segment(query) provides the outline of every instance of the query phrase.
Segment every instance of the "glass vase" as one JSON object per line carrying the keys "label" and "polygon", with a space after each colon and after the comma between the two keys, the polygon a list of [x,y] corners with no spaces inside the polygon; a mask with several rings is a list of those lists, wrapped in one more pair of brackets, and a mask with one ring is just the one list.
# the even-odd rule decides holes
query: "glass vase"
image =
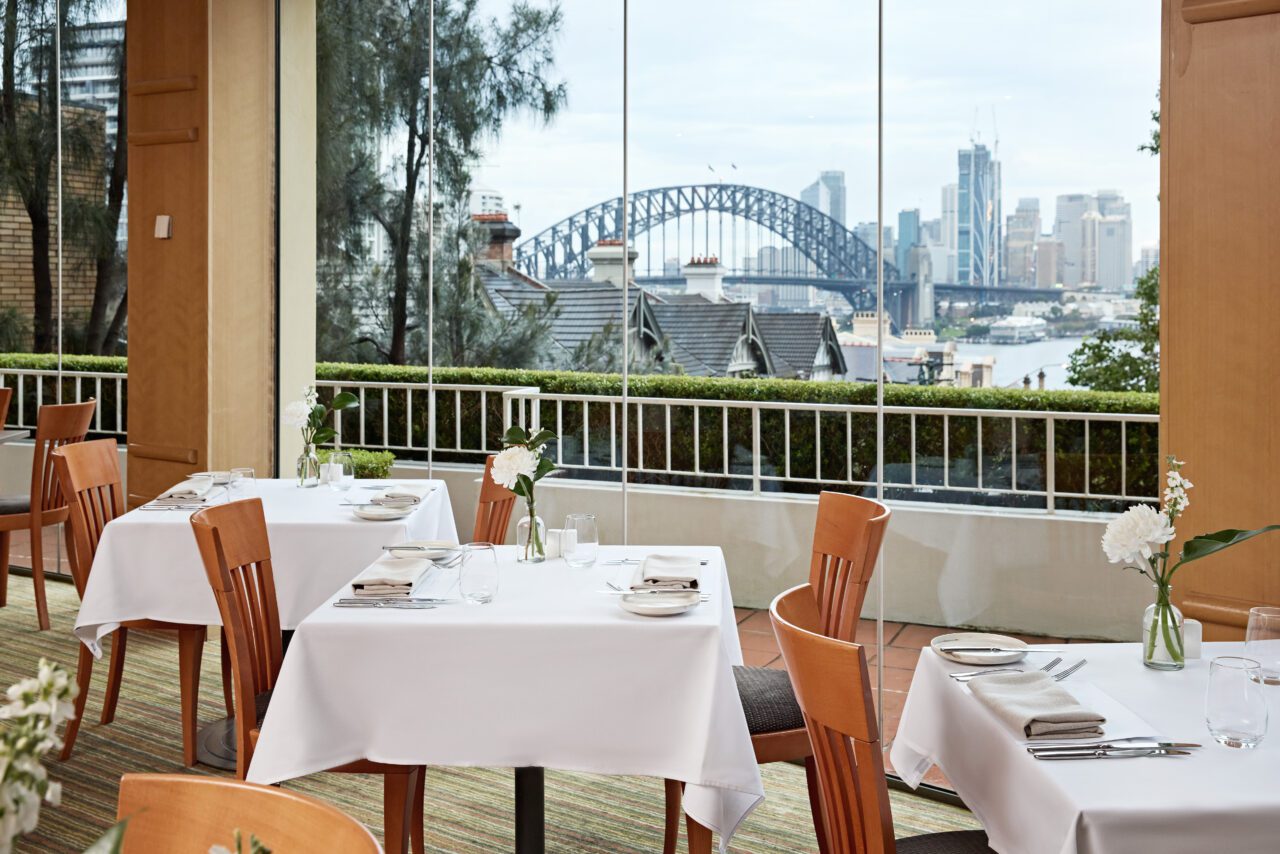
{"label": "glass vase", "polygon": [[546,557],[545,545],[546,541],[546,529],[543,520],[536,515],[536,509],[534,501],[527,502],[528,514],[518,521],[516,528],[517,561],[521,563],[539,563],[545,561]]}
{"label": "glass vase", "polygon": [[297,484],[299,488],[308,488],[317,487],[320,482],[320,464],[314,444],[307,444],[297,461]]}
{"label": "glass vase", "polygon": [[1185,651],[1183,639],[1183,617],[1180,611],[1171,601],[1171,586],[1158,583],[1155,587],[1155,600],[1145,611],[1143,618],[1143,656],[1145,667],[1161,670],[1176,671],[1185,668]]}

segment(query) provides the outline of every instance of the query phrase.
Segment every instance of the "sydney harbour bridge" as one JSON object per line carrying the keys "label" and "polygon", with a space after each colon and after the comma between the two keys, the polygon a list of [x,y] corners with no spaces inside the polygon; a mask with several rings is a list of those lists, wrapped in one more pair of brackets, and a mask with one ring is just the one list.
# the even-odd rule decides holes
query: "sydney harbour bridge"
{"label": "sydney harbour bridge", "polygon": [[[858,311],[875,308],[877,250],[835,219],[797,199],[764,188],[728,183],[708,183],[643,190],[630,195],[628,217],[631,245],[641,254],[634,266],[639,285],[674,285],[684,281],[679,271],[665,262],[670,258],[686,261],[695,256],[725,259],[725,284],[804,285],[841,294]],[[523,273],[544,280],[588,277],[590,265],[586,252],[602,240],[621,240],[622,198],[616,197],[578,212],[515,246],[515,264]],[[918,320],[919,283],[887,259],[882,262],[887,307],[899,325],[908,325]],[[1031,288],[987,288],[935,281],[931,291],[939,297],[986,301],[1029,298],[1037,293]],[[752,263],[763,248],[776,261]]]}

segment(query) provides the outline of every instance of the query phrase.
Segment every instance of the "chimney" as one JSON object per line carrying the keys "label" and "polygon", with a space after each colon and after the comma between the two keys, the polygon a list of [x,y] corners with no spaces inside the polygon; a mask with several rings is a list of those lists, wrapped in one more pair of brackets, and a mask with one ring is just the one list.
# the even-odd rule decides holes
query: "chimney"
{"label": "chimney", "polygon": [[[601,283],[609,282],[620,288],[623,283],[623,241],[615,239],[603,239],[586,252],[592,264],[592,274],[594,281]],[[638,250],[630,249],[627,254],[634,272],[634,263],[638,256]]]}
{"label": "chimney", "polygon": [[472,221],[488,231],[488,243],[483,255],[484,259],[497,262],[504,267],[513,264],[513,245],[521,233],[520,229],[509,221],[506,212],[473,214]]}
{"label": "chimney", "polygon": [[681,269],[686,282],[686,293],[700,295],[712,302],[720,302],[723,296],[722,283],[725,269],[720,265],[717,257],[694,257]]}

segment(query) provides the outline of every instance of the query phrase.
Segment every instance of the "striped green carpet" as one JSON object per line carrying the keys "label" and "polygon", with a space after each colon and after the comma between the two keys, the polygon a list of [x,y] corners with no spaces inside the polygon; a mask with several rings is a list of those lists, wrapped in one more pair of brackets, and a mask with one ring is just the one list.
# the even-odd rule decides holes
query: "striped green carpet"
{"label": "striped green carpet", "polygon": [[[97,723],[105,680],[105,662],[98,667],[75,753],[69,763],[50,762],[50,774],[65,785],[61,807],[44,809],[40,830],[18,843],[18,852],[79,852],[114,821],[118,777],[125,772],[183,772],[178,717],[177,658],[176,637],[139,634],[131,637],[121,697],[115,722],[105,727]],[[547,776],[547,848],[554,852],[654,852],[661,848],[662,786],[660,780],[550,772]],[[513,793],[510,769],[427,769],[427,849],[436,852],[504,852],[512,850]],[[78,601],[72,585],[50,584],[52,632],[36,632],[30,580],[16,575],[10,579],[9,606],[0,611],[0,689],[33,672],[41,655],[75,668],[76,642],[71,632]],[[740,828],[732,847],[735,852],[805,852],[816,851],[802,768],[777,763],[763,769],[767,799]],[[332,802],[381,833],[381,780],[374,777],[320,774],[288,785]],[[893,809],[899,835],[977,827],[967,811],[893,792]],[[200,716],[206,722],[223,715],[216,640],[206,646]],[[200,767],[191,773],[214,773]]]}

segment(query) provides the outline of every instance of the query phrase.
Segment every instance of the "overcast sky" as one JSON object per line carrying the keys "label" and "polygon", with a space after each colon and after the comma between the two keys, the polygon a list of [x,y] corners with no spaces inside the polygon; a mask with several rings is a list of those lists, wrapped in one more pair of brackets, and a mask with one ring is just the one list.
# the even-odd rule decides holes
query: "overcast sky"
{"label": "overcast sky", "polygon": [[[1136,150],[1149,134],[1159,78],[1159,2],[1155,0],[1075,0],[1069,3],[1030,3],[1025,0],[885,0],[885,219],[894,226],[899,208],[919,206],[925,219],[939,216],[941,186],[956,181],[957,152],[975,133],[989,146],[998,134],[1006,215],[1023,196],[1039,197],[1046,232],[1051,225],[1056,195],[1116,188],[1133,204],[1135,260],[1141,246],[1158,241],[1157,159]],[[630,189],[700,182],[722,177],[796,196],[822,169],[846,171],[849,223],[875,220],[876,4],[867,0],[632,0],[630,4]],[[622,48],[620,0],[562,0],[565,23],[557,48],[559,76],[568,84],[568,107],[548,126],[522,118],[509,123],[501,139],[492,142],[475,184],[502,192],[509,208],[518,203],[526,236],[622,191]],[[499,13],[506,3],[486,0]]]}

